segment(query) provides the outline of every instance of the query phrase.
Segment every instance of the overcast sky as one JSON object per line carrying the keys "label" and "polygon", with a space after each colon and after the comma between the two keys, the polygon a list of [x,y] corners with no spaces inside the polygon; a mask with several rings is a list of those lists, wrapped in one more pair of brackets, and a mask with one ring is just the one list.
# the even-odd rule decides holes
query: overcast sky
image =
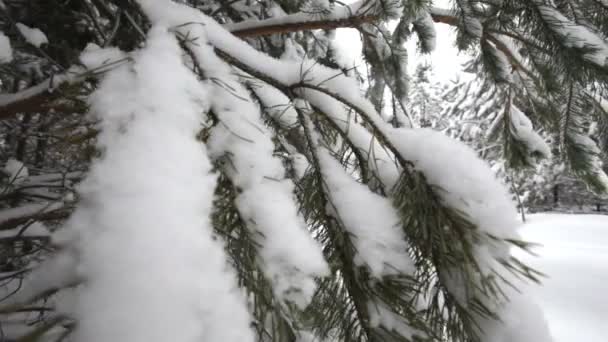
{"label": "overcast sky", "polygon": [[[436,80],[449,80],[455,78],[462,70],[462,64],[470,58],[463,53],[459,53],[454,45],[456,36],[453,28],[445,24],[435,24],[437,35],[437,42],[435,51],[429,55],[422,55],[418,53],[416,48],[417,40],[415,35],[407,42],[407,48],[409,55],[408,67],[410,74],[414,71],[417,65],[421,63],[430,63],[433,67]],[[361,44],[359,36],[355,29],[338,29],[336,43],[351,60],[360,60],[356,65],[361,65],[360,59],[361,51]],[[433,5],[437,7],[450,8],[449,0],[434,0]],[[346,3],[354,2],[356,0],[350,0]]]}

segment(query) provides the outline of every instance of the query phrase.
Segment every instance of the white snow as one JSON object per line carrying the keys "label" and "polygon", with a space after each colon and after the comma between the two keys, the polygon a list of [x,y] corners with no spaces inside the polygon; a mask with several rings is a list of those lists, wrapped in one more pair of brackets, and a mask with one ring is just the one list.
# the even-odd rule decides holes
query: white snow
{"label": "white snow", "polygon": [[546,5],[540,0],[534,0],[544,20],[546,20],[554,31],[561,36],[566,46],[580,48],[588,47],[592,49],[584,54],[584,58],[588,61],[602,67],[608,66],[608,44],[604,37],[599,36],[583,25],[579,25],[571,21],[556,9],[550,6]]}
{"label": "white snow", "polygon": [[4,173],[9,176],[9,183],[13,184],[17,184],[21,182],[30,175],[27,167],[21,162],[12,158],[8,160],[3,169]]}
{"label": "white snow", "polygon": [[[342,102],[346,101],[361,109],[371,119],[383,124],[382,119],[370,102],[363,97],[357,81],[343,75],[341,71],[325,67],[312,60],[275,59],[255,49],[244,41],[236,37],[212,19],[191,8],[172,3],[142,1],[149,16],[157,20],[169,23],[173,26],[179,26],[184,35],[191,34],[203,26],[209,43],[230,56],[237,59],[247,67],[266,75],[285,86],[303,83],[313,86],[319,86],[340,97],[340,102],[318,91],[303,87],[298,87],[298,94],[314,105],[321,108],[347,134],[355,141],[356,147],[364,151],[369,151],[369,163],[372,169],[377,170],[383,183],[389,188],[393,185],[398,176],[394,163],[389,153],[375,141],[375,137],[359,124],[351,125],[354,120],[354,116],[344,110]],[[344,8],[336,6],[334,11],[340,8]],[[189,25],[183,23],[198,23]]]}
{"label": "white snow", "polygon": [[520,252],[522,259],[548,276],[541,287],[532,286],[521,289],[537,299],[543,308],[555,342],[585,341],[590,342],[604,342],[608,333],[608,326],[605,321],[608,316],[608,295],[606,295],[606,284],[608,284],[608,216],[600,215],[536,214],[527,216],[528,222],[519,230],[526,241],[542,244],[533,250],[540,256],[536,257]]}
{"label": "white snow", "polygon": [[285,128],[293,127],[297,125],[297,114],[289,98],[284,93],[262,81],[256,80],[250,80],[249,83],[253,91],[262,103],[269,115]]}
{"label": "white snow", "polygon": [[359,264],[367,264],[374,276],[380,278],[384,275],[393,274],[406,274],[413,275],[415,267],[407,252],[408,247],[400,223],[400,219],[388,198],[372,193],[367,186],[356,181],[353,177],[346,173],[345,169],[324,148],[318,148],[318,157],[321,171],[323,175],[331,203],[337,212],[337,218],[352,235],[357,253],[355,262]]}
{"label": "white snow", "polygon": [[386,330],[395,332],[406,339],[411,340],[414,335],[425,336],[416,329],[410,326],[398,315],[393,312],[387,304],[376,302],[367,303],[370,317],[370,321],[369,323],[372,328],[376,328],[381,326],[385,328]]}
{"label": "white snow", "polygon": [[533,129],[533,126],[530,120],[516,105],[511,103],[510,106],[510,118],[511,124],[510,129],[513,135],[519,140],[524,143],[531,152],[537,152],[541,154],[545,157],[551,157],[551,149],[544,139]]}
{"label": "white snow", "polygon": [[13,53],[10,41],[8,37],[1,31],[0,32],[0,64],[3,63],[7,63],[12,61],[13,57]]}
{"label": "white snow", "polygon": [[[397,130],[389,131],[392,140],[404,157],[414,163],[415,167],[425,175],[428,182],[440,188],[439,194],[444,203],[450,207],[455,208],[466,214],[479,229],[497,237],[506,238],[513,238],[517,237],[516,209],[504,185],[500,183],[486,162],[480,159],[474,151],[463,143],[431,129],[419,129]],[[493,255],[497,257],[504,257],[504,252]]]}
{"label": "white snow", "polygon": [[[300,12],[294,14],[278,16],[263,20],[248,20],[235,23],[225,24],[224,28],[229,31],[237,31],[261,27],[306,22],[322,20],[337,20],[344,19],[358,15],[369,14],[368,9],[373,6],[373,1],[364,1],[359,1],[347,6],[333,6],[333,8],[327,8],[326,13],[310,12],[312,13]],[[329,7],[329,5],[326,0],[316,0],[317,5],[323,6],[322,1]],[[365,8],[361,6],[365,4]]]}
{"label": "white snow", "polygon": [[21,23],[17,23],[16,25],[18,29],[28,43],[37,47],[39,47],[44,44],[48,44],[48,40],[46,36],[40,29],[36,28],[32,28],[26,25]]}
{"label": "white snow", "polygon": [[79,255],[78,271],[87,280],[78,293],[76,308],[78,323],[75,340],[88,341],[201,341],[252,342],[253,337],[249,327],[250,319],[243,296],[237,288],[234,273],[227,267],[227,259],[221,242],[214,238],[210,218],[213,195],[216,182],[204,146],[195,140],[207,109],[209,88],[202,85],[182,62],[182,53],[173,34],[161,26],[152,26],[146,48],[136,54],[134,65],[118,67],[107,74],[91,100],[92,111],[102,119],[99,143],[104,149],[104,156],[92,165],[89,175],[79,188],[81,205],[66,224],[66,228],[75,231]]}
{"label": "white snow", "polygon": [[570,136],[581,148],[585,149],[590,156],[590,171],[595,175],[597,179],[602,185],[605,190],[608,191],[608,176],[603,168],[603,162],[601,158],[602,152],[597,145],[588,135],[584,134],[573,134]]}
{"label": "white snow", "polygon": [[97,45],[93,43],[89,43],[82,52],[80,56],[80,61],[87,69],[92,70],[98,69],[105,66],[111,65],[116,62],[122,60],[128,56],[122,51],[115,47],[102,48]]}
{"label": "white snow", "polygon": [[43,261],[34,267],[32,271],[27,275],[19,285],[19,291],[17,291],[4,302],[3,305],[12,304],[25,304],[37,299],[46,292],[63,288],[67,286],[74,285],[79,281],[77,267],[77,257],[72,254],[73,250],[66,250],[56,254],[51,258]]}
{"label": "white snow", "polygon": [[294,169],[295,175],[296,176],[298,180],[302,179],[308,170],[310,166],[310,164],[307,159],[304,155],[296,152],[295,152],[291,154],[290,159],[292,163]]}
{"label": "white snow", "polygon": [[[544,315],[542,307],[536,303],[536,299],[528,293],[522,293],[505,285],[503,288],[508,297],[508,301],[502,304],[503,306],[500,311],[500,321],[491,319],[481,322],[484,330],[481,340],[485,342],[554,342],[553,338]],[[515,279],[510,279],[511,283],[516,285],[518,288],[522,288],[522,284]]]}
{"label": "white snow", "polygon": [[[273,289],[278,296],[303,307],[309,302],[316,288],[315,277],[327,274],[328,268],[322,254],[321,246],[313,239],[308,231],[295,203],[294,184],[285,177],[285,170],[280,159],[273,155],[274,147],[271,133],[262,121],[259,107],[255,104],[230,67],[217,57],[210,45],[200,43],[206,37],[210,39],[214,35],[223,35],[244,45],[236,47],[242,50],[258,52],[226,31],[213,20],[190,8],[169,2],[157,2],[141,1],[142,7],[154,21],[171,23],[175,26],[184,22],[195,22],[204,21],[205,25],[182,25],[179,29],[183,35],[198,38],[197,44],[190,46],[206,76],[212,80],[210,87],[210,106],[220,123],[211,130],[207,145],[212,159],[227,158],[224,170],[240,191],[235,202],[240,214],[261,247],[259,251],[265,275],[273,282]],[[273,101],[284,102],[286,97],[277,97]],[[262,101],[267,100],[267,93],[262,93]],[[265,88],[266,92],[272,92],[272,88]]]}
{"label": "white snow", "polygon": [[491,52],[495,57],[497,62],[498,72],[498,77],[500,81],[511,82],[512,78],[512,69],[511,65],[503,51],[499,50],[493,42],[487,42],[491,47]]}

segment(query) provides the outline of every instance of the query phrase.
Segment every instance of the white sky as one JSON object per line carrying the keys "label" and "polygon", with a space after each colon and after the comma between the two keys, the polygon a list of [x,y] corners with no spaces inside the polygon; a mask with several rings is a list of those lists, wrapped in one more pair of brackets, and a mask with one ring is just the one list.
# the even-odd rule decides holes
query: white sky
{"label": "white sky", "polygon": [[[436,81],[445,81],[456,78],[462,71],[462,64],[470,58],[463,53],[459,53],[455,45],[456,35],[453,28],[445,24],[435,24],[437,34],[435,50],[429,55],[421,55],[416,49],[417,39],[415,35],[406,44],[409,56],[408,65],[408,71],[411,75],[419,63],[430,63],[433,67]],[[361,65],[360,57],[361,53],[361,44],[359,36],[355,29],[338,29],[336,35],[336,43],[341,50],[351,58],[359,61],[356,65]],[[433,6],[445,8],[450,7],[449,0],[434,0]],[[348,0],[347,3],[355,2],[353,0]]]}

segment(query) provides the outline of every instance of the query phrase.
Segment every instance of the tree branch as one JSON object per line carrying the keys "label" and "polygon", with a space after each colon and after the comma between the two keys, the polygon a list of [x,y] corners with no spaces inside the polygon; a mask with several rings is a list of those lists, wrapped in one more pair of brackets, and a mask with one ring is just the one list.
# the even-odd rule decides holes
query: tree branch
{"label": "tree branch", "polygon": [[228,28],[231,33],[238,37],[243,38],[255,37],[275,34],[322,29],[354,28],[364,24],[373,22],[379,19],[379,17],[374,15],[363,15],[361,16],[356,16],[340,19],[326,19],[311,21],[301,21],[282,23],[273,23],[276,21],[271,21],[268,25],[264,25],[265,21],[258,21],[254,27],[242,27],[238,24]]}
{"label": "tree branch", "polygon": [[51,77],[36,85],[16,93],[8,94],[0,94],[0,120],[8,118],[18,113],[29,113],[44,112],[50,109],[65,109],[66,105],[62,104],[52,103],[63,96],[60,91],[53,91],[58,87],[66,83],[70,83],[73,79],[68,75],[59,75]]}
{"label": "tree branch", "polygon": [[447,24],[453,26],[458,26],[458,18],[453,11],[446,9],[432,7],[429,11],[434,22]]}

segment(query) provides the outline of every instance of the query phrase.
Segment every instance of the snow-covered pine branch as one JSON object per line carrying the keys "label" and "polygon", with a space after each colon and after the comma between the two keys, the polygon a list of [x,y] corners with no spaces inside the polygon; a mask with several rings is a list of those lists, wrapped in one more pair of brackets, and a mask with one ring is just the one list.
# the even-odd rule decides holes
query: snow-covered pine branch
{"label": "snow-covered pine branch", "polygon": [[[511,248],[528,248],[518,235],[517,211],[507,188],[496,178],[535,167],[535,156],[555,154],[556,128],[561,123],[561,162],[601,191],[607,183],[596,141],[608,141],[602,121],[606,71],[600,60],[608,26],[600,3],[588,0],[557,7],[538,1],[455,1],[451,9],[439,9],[430,1],[366,0],[346,4],[327,0],[218,1],[214,0],[94,0],[75,2],[52,0],[36,4],[18,1],[0,2],[0,75],[1,163],[6,165],[0,204],[0,241],[8,247],[0,253],[0,277],[8,282],[1,288],[7,300],[0,303],[0,321],[18,322],[5,336],[10,339],[145,340],[295,341],[300,340],[395,341],[551,341],[535,299],[511,289],[539,279],[537,273],[514,257]],[[413,54],[404,44],[416,34],[420,52],[431,53],[436,46],[435,23],[451,25],[458,31],[457,45],[475,52],[467,70],[477,74],[475,80],[454,83],[449,89],[427,89],[422,70],[411,83],[406,67]],[[364,66],[349,63],[335,41],[337,28],[356,28],[362,39]]]}

